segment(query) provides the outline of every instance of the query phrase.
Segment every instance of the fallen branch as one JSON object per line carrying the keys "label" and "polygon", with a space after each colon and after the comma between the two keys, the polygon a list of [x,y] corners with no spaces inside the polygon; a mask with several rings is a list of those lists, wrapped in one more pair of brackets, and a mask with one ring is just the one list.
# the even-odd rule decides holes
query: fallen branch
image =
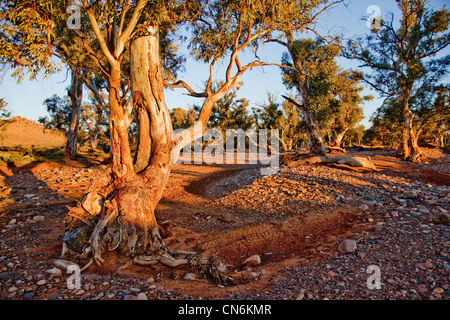
{"label": "fallen branch", "polygon": [[338,157],[318,156],[314,156],[299,160],[297,163],[302,164],[330,163],[346,164],[353,167],[362,167],[374,170],[377,170],[375,166],[369,157],[365,158],[361,157],[348,157],[342,156]]}

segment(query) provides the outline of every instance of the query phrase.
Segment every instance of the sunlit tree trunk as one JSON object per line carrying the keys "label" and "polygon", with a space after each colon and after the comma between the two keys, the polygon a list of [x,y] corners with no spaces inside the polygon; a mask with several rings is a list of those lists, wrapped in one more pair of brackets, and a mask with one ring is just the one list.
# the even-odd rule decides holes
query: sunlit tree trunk
{"label": "sunlit tree trunk", "polygon": [[[186,259],[176,258],[177,252],[165,246],[161,236],[155,213],[155,209],[162,196],[172,168],[177,159],[178,151],[185,145],[202,136],[206,127],[206,123],[214,104],[229,88],[227,87],[206,98],[196,124],[179,135],[174,136],[170,115],[165,102],[159,47],[159,33],[157,27],[148,27],[148,34],[135,39],[130,45],[132,94],[134,108],[139,125],[137,153],[132,157],[128,140],[127,114],[120,102],[119,90],[120,84],[120,74],[118,69],[111,68],[109,96],[110,112],[111,152],[112,159],[111,174],[105,179],[99,181],[91,187],[81,202],[84,209],[94,207],[92,203],[102,203],[101,212],[89,212],[90,216],[80,212],[80,208],[71,208],[72,217],[83,215],[82,222],[91,219],[90,224],[94,226],[88,237],[89,250],[95,262],[101,264],[107,256],[108,251],[115,251],[122,257],[135,257],[133,261],[140,264],[149,264],[160,262],[172,266],[186,263]],[[72,250],[71,240],[66,240],[66,246]],[[78,223],[80,228],[84,228],[84,224]]]}
{"label": "sunlit tree trunk", "polygon": [[65,150],[66,155],[72,158],[76,156],[77,148],[77,141],[79,128],[79,124],[81,115],[81,108],[83,92],[83,83],[78,78],[77,74],[78,74],[77,70],[72,70],[72,74],[71,85],[70,89],[68,93],[71,101],[72,111],[68,130],[66,143]]}
{"label": "sunlit tree trunk", "polygon": [[414,132],[414,115],[411,111],[409,107],[409,103],[407,100],[404,105],[404,118],[406,130],[405,129],[406,134],[403,139],[407,140],[403,142],[405,147],[407,142],[408,149],[407,152],[403,154],[403,159],[413,162],[419,162],[423,152],[418,144],[418,139],[420,132]]}
{"label": "sunlit tree trunk", "polygon": [[340,148],[344,137],[346,133],[350,128],[345,128],[337,135],[335,140],[332,145],[335,147],[339,147]]}
{"label": "sunlit tree trunk", "polygon": [[[283,96],[286,100],[292,103],[298,107],[302,113],[304,119],[306,124],[307,131],[309,142],[309,150],[310,154],[315,155],[325,155],[326,153],[325,145],[324,145],[321,133],[316,119],[314,115],[310,110],[308,106],[304,102],[301,104],[297,103],[296,101],[288,97]],[[303,98],[307,94],[305,90],[302,85],[297,85],[297,88]]]}

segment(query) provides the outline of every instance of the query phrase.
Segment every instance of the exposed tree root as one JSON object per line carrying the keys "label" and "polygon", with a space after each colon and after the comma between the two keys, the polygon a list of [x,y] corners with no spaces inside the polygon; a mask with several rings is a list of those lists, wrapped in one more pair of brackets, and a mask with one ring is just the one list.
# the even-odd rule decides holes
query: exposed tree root
{"label": "exposed tree root", "polygon": [[[151,266],[158,263],[171,268],[184,267],[193,268],[217,282],[222,283],[227,279],[225,266],[214,256],[207,258],[202,257],[196,252],[172,249],[165,245],[159,230],[161,226],[149,227],[142,227],[142,224],[126,221],[116,198],[110,197],[106,200],[101,199],[96,195],[85,195],[81,203],[75,208],[70,208],[71,212],[65,224],[69,227],[65,237],[61,258],[76,262],[85,261],[89,262],[80,270],[84,271],[93,265],[101,266],[108,256],[108,252],[115,251],[122,257],[127,257],[128,261],[118,268],[116,273],[121,272],[132,265]],[[140,200],[136,200],[133,206],[128,207],[140,209]],[[95,210],[95,214],[87,210],[87,208]]]}

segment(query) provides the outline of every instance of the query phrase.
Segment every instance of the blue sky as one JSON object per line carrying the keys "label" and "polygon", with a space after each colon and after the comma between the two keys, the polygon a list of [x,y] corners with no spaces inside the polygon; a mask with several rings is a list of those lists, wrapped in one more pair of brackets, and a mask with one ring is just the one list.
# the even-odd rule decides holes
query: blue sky
{"label": "blue sky", "polygon": [[[55,94],[62,96],[66,95],[66,89],[71,81],[64,70],[48,79],[40,79],[31,81],[25,80],[18,84],[11,76],[11,72],[6,72],[3,76],[0,83],[0,98],[4,98],[8,103],[8,108],[14,116],[22,116],[35,121],[40,117],[47,115],[43,102],[47,98]],[[352,37],[364,34],[369,31],[363,18],[372,15],[367,10],[369,6],[375,5],[380,8],[381,16],[385,16],[389,12],[393,12],[398,20],[399,16],[395,0],[384,1],[366,0],[347,0],[347,6],[340,5],[323,14],[320,18],[317,28],[322,34],[328,33],[333,35],[342,34],[346,37]],[[269,66],[247,71],[241,80],[245,83],[238,92],[238,97],[244,97],[250,101],[252,107],[267,100],[267,92],[273,93],[281,103],[281,95],[287,92],[281,81],[281,75],[279,67]],[[179,78],[187,82],[191,87],[200,91],[203,89],[203,82],[207,80],[208,74],[208,67],[192,60],[188,60],[186,72],[180,73]],[[197,98],[192,98],[184,94],[186,90],[180,89],[171,90],[167,88],[166,95],[166,101],[169,109],[177,107],[186,108],[194,104],[201,104],[202,100]],[[262,60],[279,63],[284,49],[281,45],[274,44],[267,44],[257,52]],[[369,118],[381,104],[381,100],[376,92],[366,89],[363,93],[372,95],[376,98],[363,106],[365,118],[362,122],[366,127],[370,127]],[[440,9],[448,0],[430,0],[429,5],[434,9]],[[339,59],[340,65],[344,68],[356,68],[356,62]],[[215,71],[217,81],[224,78],[224,66]],[[250,54],[240,60],[251,59]],[[313,33],[305,35],[314,38]]]}

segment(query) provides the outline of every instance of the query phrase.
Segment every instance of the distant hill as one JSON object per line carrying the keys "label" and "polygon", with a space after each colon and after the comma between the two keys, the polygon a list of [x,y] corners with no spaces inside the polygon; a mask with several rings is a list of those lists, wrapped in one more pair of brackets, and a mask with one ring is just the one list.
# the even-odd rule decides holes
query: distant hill
{"label": "distant hill", "polygon": [[46,129],[42,124],[32,121],[22,117],[15,117],[3,123],[0,127],[0,147],[12,148],[17,147],[29,148],[33,146],[36,148],[53,148],[63,146],[65,145],[66,141],[65,133],[57,130]]}

